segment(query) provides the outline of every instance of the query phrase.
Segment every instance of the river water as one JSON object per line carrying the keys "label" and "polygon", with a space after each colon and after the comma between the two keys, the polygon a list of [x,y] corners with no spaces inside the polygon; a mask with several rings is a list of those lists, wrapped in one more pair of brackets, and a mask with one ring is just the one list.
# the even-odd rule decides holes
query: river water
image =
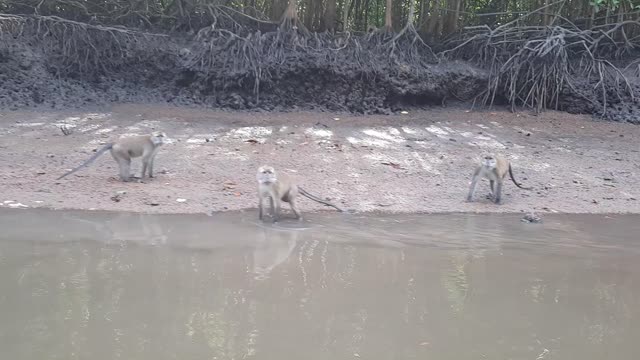
{"label": "river water", "polygon": [[276,226],[258,223],[255,212],[194,216],[0,209],[0,358],[9,360],[78,359],[142,359],[272,359],[276,360],[337,359],[518,359],[615,360],[637,359],[640,336],[640,216],[546,216],[542,224],[521,223],[518,215],[312,215],[301,224],[289,219]]}

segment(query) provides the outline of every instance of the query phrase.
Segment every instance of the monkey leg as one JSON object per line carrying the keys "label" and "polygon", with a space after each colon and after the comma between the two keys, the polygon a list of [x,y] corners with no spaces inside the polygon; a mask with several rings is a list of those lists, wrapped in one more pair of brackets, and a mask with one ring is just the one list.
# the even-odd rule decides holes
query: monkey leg
{"label": "monkey leg", "polygon": [[273,214],[273,221],[274,223],[279,221],[280,219],[281,204],[280,199],[276,199],[272,198]]}
{"label": "monkey leg", "polygon": [[148,170],[148,175],[151,179],[152,178],[154,177],[153,172],[154,165],[155,155],[152,155],[149,161]]}
{"label": "monkey leg", "polygon": [[502,185],[504,185],[500,182],[498,182],[496,187],[495,196],[494,194],[495,200],[495,204],[501,204],[501,199]]}
{"label": "monkey leg", "polygon": [[274,202],[273,197],[269,197],[270,207],[270,214],[273,218],[275,209],[274,206]]}
{"label": "monkey leg", "polygon": [[302,220],[302,217],[300,212],[297,207],[296,201],[294,199],[290,199],[289,203],[293,212],[298,220]]}
{"label": "monkey leg", "polygon": [[258,206],[259,210],[259,220],[263,220],[263,215],[264,199],[263,197],[259,197],[259,202]]}
{"label": "monkey leg", "polygon": [[470,188],[467,197],[467,202],[472,202],[473,195],[475,191],[477,184],[478,178],[476,177],[474,177],[470,186]]}
{"label": "monkey leg", "polygon": [[117,161],[119,166],[119,174],[121,181],[126,182],[130,181],[130,165],[131,161],[130,159],[116,158]]}
{"label": "monkey leg", "polygon": [[147,170],[149,161],[148,159],[143,157],[142,160],[142,168],[141,179],[144,180]]}

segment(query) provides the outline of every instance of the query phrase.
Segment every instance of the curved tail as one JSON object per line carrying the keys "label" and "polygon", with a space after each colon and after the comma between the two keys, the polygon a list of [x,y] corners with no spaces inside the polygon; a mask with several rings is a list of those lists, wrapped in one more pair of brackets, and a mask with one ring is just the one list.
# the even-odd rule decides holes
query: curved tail
{"label": "curved tail", "polygon": [[529,190],[533,189],[530,187],[524,187],[516,181],[513,174],[511,165],[509,163],[509,174],[511,179],[516,186],[522,189]]}
{"label": "curved tail", "polygon": [[338,207],[337,206],[323,200],[322,200],[315,196],[310,194],[306,191],[300,187],[298,186],[299,193],[306,197],[317,202],[336,209],[336,210],[340,212],[344,212],[344,210]]}
{"label": "curved tail", "polygon": [[79,166],[68,172],[56,179],[57,180],[59,180],[73,173],[74,173],[83,167],[87,166],[97,159],[97,158],[105,152],[113,148],[114,143],[109,143],[96,152],[95,154],[82,164]]}

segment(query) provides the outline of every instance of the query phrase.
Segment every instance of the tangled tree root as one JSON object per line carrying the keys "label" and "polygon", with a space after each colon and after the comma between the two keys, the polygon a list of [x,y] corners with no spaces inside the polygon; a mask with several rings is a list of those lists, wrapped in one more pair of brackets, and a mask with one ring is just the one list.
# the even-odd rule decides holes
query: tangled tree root
{"label": "tangled tree root", "polygon": [[33,46],[39,47],[49,59],[52,66],[58,66],[54,71],[61,76],[91,77],[106,73],[135,60],[157,56],[154,50],[162,39],[166,39],[168,35],[145,33],[121,27],[112,27],[88,24],[52,16],[24,15],[0,15],[0,40],[10,37],[18,37],[27,41]]}
{"label": "tangled tree root", "polygon": [[[498,98],[505,99],[514,107],[522,105],[539,111],[550,108],[609,115],[612,111],[633,113],[633,108],[623,104],[635,104],[640,64],[637,59],[621,69],[616,61],[638,54],[640,38],[627,38],[625,30],[640,23],[629,21],[583,30],[571,24],[543,27],[522,26],[516,21],[495,28],[483,27],[467,28],[460,37],[446,44],[445,50],[437,55],[420,38],[411,18],[398,34],[380,28],[364,34],[311,33],[299,24],[293,15],[285,16],[279,24],[246,15],[222,6],[211,6],[208,15],[214,21],[189,38],[142,32],[122,27],[95,25],[49,16],[0,15],[0,81],[13,84],[13,89],[0,88],[0,106],[11,103],[25,106],[47,102],[47,97],[57,97],[57,106],[72,97],[113,101],[164,101],[182,104],[194,103],[217,107],[279,109],[298,107],[344,110],[365,113],[384,113],[404,105],[439,104],[450,95],[464,101],[476,98],[493,105]],[[37,74],[19,58],[24,51],[40,56]]]}
{"label": "tangled tree root", "polygon": [[231,19],[228,12],[216,17],[211,25],[202,29],[189,40],[163,35],[144,33],[118,27],[96,26],[52,17],[34,16],[7,16],[0,19],[0,38],[8,40],[0,43],[0,56],[8,59],[1,67],[20,62],[24,52],[41,59],[28,66],[14,65],[3,72],[11,75],[10,81],[0,88],[0,105],[29,106],[33,103],[49,103],[48,97],[57,97],[56,106],[65,102],[58,98],[116,101],[164,101],[181,104],[198,104],[239,109],[288,109],[298,107],[370,113],[386,113],[398,107],[413,104],[440,104],[453,88],[478,90],[486,79],[482,71],[465,64],[440,64],[430,47],[422,41],[412,26],[396,34],[377,30],[364,34],[311,33],[291,18],[286,18],[267,32],[256,31],[244,25],[245,17],[229,26]]}
{"label": "tangled tree root", "polygon": [[480,96],[484,104],[493,104],[497,96],[503,95],[514,109],[518,104],[540,111],[547,108],[562,109],[563,96],[580,97],[588,103],[599,103],[600,109],[595,111],[605,116],[610,105],[624,100],[632,104],[637,103],[634,86],[630,82],[628,76],[635,76],[615,66],[612,60],[634,56],[640,47],[640,39],[628,39],[625,34],[625,27],[640,26],[640,22],[630,21],[600,26],[585,31],[568,22],[562,26],[518,26],[518,20],[492,29],[485,27],[468,27],[461,37],[449,44],[450,48],[441,54],[446,58],[464,59],[480,65],[489,70],[489,80],[486,88]]}

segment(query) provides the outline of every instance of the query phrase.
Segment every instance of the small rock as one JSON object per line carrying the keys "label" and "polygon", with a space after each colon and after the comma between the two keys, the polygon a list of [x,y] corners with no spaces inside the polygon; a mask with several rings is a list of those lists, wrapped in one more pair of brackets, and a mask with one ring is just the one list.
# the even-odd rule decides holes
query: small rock
{"label": "small rock", "polygon": [[110,199],[115,202],[120,202],[123,198],[125,194],[126,196],[126,191],[117,191]]}
{"label": "small rock", "polygon": [[46,155],[48,158],[54,158],[55,156],[56,155],[50,153]]}
{"label": "small rock", "polygon": [[521,221],[531,223],[541,223],[542,221],[541,217],[539,217],[536,213],[532,212],[528,212],[521,220]]}

